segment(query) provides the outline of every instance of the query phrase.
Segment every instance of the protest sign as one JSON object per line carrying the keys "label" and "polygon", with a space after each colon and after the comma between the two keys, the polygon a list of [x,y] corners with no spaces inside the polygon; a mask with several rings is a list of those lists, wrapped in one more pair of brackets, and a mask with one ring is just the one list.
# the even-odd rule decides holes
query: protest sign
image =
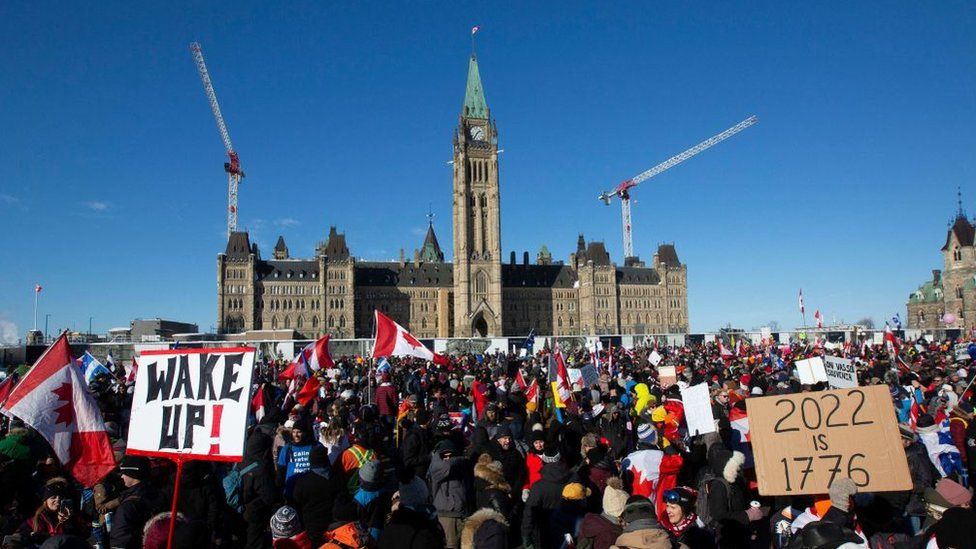
{"label": "protest sign", "polygon": [[656,367],[659,364],[663,357],[655,350],[650,353],[648,357],[648,361],[652,364],[651,365]]}
{"label": "protest sign", "polygon": [[251,382],[255,352],[253,347],[189,349],[146,351],[139,357],[132,402],[126,453],[130,454],[167,457],[182,460],[241,461],[243,454],[246,422],[249,409]]}
{"label": "protest sign", "polygon": [[840,389],[858,387],[858,382],[856,370],[852,360],[836,357],[828,356],[824,358],[825,362],[824,366],[828,384],[832,388]]}
{"label": "protest sign", "polygon": [[795,367],[801,384],[811,385],[820,382],[827,382],[827,375],[824,366],[823,358],[817,357],[813,357],[808,359],[795,361]]}
{"label": "protest sign", "polygon": [[582,383],[585,388],[591,387],[595,384],[599,384],[599,375],[594,364],[587,364],[579,369],[582,379]]}
{"label": "protest sign", "polygon": [[867,387],[746,399],[752,445],[760,495],[826,494],[835,478],[850,477],[862,492],[898,491],[912,489],[912,483],[895,416],[892,412],[891,399],[887,386],[882,385]]}
{"label": "protest sign", "polygon": [[583,377],[581,369],[575,368],[568,368],[567,371],[570,384],[573,385],[580,381]]}
{"label": "protest sign", "polygon": [[968,352],[968,344],[956,344],[954,347],[954,357],[956,361],[960,361],[969,360],[970,356]]}
{"label": "protest sign", "polygon": [[689,435],[700,435],[715,432],[715,426],[708,386],[705,382],[681,390],[681,394]]}
{"label": "protest sign", "polygon": [[674,385],[677,380],[676,369],[674,366],[661,366],[659,370],[658,382],[663,389]]}

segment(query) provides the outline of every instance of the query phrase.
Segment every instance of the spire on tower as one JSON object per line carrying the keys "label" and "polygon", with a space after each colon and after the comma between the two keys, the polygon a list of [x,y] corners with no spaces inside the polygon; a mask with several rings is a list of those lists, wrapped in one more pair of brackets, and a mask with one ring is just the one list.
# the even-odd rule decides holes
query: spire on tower
{"label": "spire on tower", "polygon": [[961,217],[965,218],[966,217],[965,213],[963,209],[962,203],[961,186],[957,186],[957,206],[958,204],[957,218]]}
{"label": "spire on tower", "polygon": [[481,80],[476,56],[472,54],[469,61],[469,67],[464,102],[462,112],[462,116],[469,118],[484,119],[488,119],[488,109]]}

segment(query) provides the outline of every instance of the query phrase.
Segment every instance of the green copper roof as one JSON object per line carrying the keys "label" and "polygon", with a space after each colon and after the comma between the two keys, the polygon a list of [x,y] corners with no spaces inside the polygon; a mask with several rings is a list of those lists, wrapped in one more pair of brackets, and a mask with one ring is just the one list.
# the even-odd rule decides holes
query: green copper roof
{"label": "green copper roof", "polygon": [[427,263],[439,263],[444,261],[444,255],[439,245],[431,223],[429,225],[425,240],[419,256],[420,261]]}
{"label": "green copper roof", "polygon": [[909,300],[910,303],[929,303],[938,302],[941,298],[942,289],[941,284],[935,286],[932,281],[929,281],[919,287],[917,291],[911,294]]}
{"label": "green copper roof", "polygon": [[464,102],[462,112],[462,116],[479,119],[488,119],[488,109],[478,67],[476,55],[472,55],[469,62],[469,70],[467,80]]}

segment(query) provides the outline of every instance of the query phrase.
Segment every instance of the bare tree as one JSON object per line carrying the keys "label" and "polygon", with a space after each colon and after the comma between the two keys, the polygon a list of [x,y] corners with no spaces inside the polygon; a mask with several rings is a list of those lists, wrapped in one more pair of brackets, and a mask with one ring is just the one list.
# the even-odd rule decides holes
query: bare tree
{"label": "bare tree", "polygon": [[872,318],[868,317],[864,317],[855,323],[867,329],[875,329],[875,324]]}
{"label": "bare tree", "polygon": [[767,323],[768,327],[769,327],[770,331],[774,332],[779,331],[780,327],[778,321],[772,320]]}

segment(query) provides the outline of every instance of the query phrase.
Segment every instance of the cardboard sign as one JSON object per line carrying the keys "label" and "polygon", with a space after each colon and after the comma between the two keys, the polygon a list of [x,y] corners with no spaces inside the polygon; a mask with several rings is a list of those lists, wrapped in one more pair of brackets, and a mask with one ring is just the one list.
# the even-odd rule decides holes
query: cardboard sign
{"label": "cardboard sign", "polygon": [[178,454],[183,460],[240,461],[243,455],[246,423],[249,409],[251,381],[255,355],[255,348],[241,347],[237,348],[190,349],[146,351],[139,357],[132,402],[126,453],[175,458]]}
{"label": "cardboard sign", "polygon": [[824,366],[828,384],[832,388],[852,388],[858,386],[858,381],[856,369],[853,360],[836,357],[826,356]]}
{"label": "cardboard sign", "polygon": [[659,373],[658,380],[659,384],[663,389],[675,384],[677,380],[676,369],[674,366],[663,366],[659,368]]}
{"label": "cardboard sign", "polygon": [[902,491],[912,489],[912,483],[889,392],[885,385],[765,397],[746,399],[752,447],[754,452],[759,491],[763,495],[827,494],[831,482],[836,478],[847,477],[853,480],[862,492]]}
{"label": "cardboard sign", "polygon": [[648,356],[648,360],[652,366],[657,366],[661,361],[663,357],[654,349]]}
{"label": "cardboard sign", "polygon": [[808,359],[795,361],[795,367],[801,384],[812,385],[818,382],[828,382],[823,360],[821,357],[813,357]]}
{"label": "cardboard sign", "polygon": [[969,360],[970,356],[968,352],[968,344],[956,344],[954,347],[954,357],[956,361],[960,361]]}
{"label": "cardboard sign", "polygon": [[705,382],[681,390],[681,394],[689,435],[698,435],[710,433],[716,431],[708,386]]}

